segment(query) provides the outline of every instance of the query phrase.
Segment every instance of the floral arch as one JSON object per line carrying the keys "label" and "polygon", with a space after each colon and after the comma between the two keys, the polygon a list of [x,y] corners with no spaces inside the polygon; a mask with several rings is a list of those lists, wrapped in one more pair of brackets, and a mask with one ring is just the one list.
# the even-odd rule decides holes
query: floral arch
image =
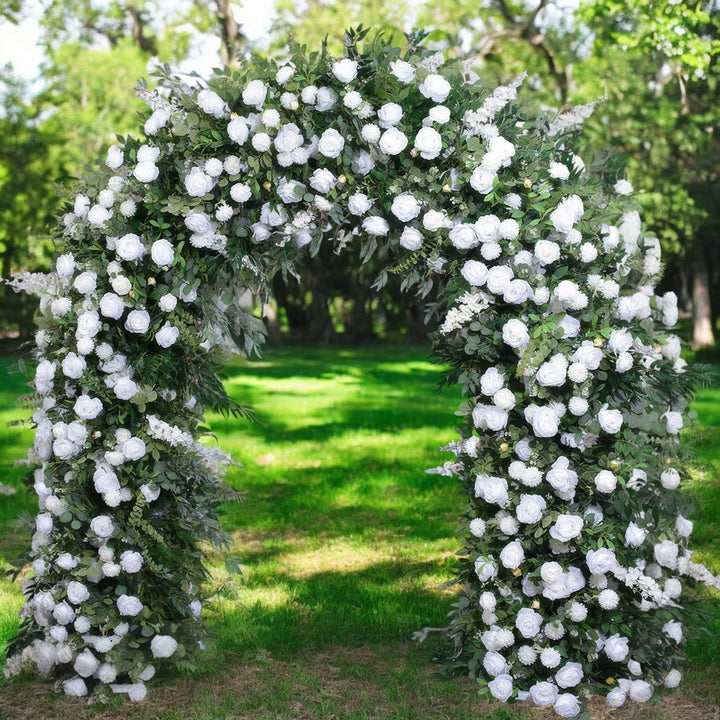
{"label": "floral arch", "polygon": [[351,31],[342,60],[296,48],[286,65],[260,60],[218,72],[205,89],[165,74],[158,91],[139,90],[150,108],[142,140],[128,138],[109,149],[105,166],[87,182],[62,220],[63,251],[49,276],[18,276],[15,287],[40,295],[33,482],[40,504],[32,546],[32,569],[21,630],[8,653],[11,673],[31,665],[73,695],[123,693],[141,701],[158,662],[182,664],[202,641],[203,564],[199,541],[224,542],[215,509],[223,496],[221,472],[229,458],[197,442],[204,408],[238,413],[218,379],[220,347],[235,343],[248,354],[263,340],[263,324],[233,303],[239,286],[262,294],[275,272],[290,273],[324,242],[362,245],[362,262],[378,252],[391,259],[377,286],[392,272],[438,307],[443,321],[433,337],[434,356],[452,366],[451,378],[466,390],[459,438],[446,447],[455,455],[438,472],[459,477],[466,492],[464,547],[459,556],[459,598],[449,634],[454,659],[500,700],[529,699],[570,718],[580,713],[591,693],[602,693],[610,705],[649,700],[657,686],[677,686],[684,578],[718,584],[687,550],[692,523],[683,517],[682,464],[678,438],[695,380],[680,358],[680,343],[670,330],[677,318],[675,296],[652,292],[661,269],[658,241],[646,234],[630,198],[630,183],[586,167],[573,150],[584,108],[552,120],[526,116],[515,102],[517,83],[490,90],[466,67],[424,50],[415,34],[404,51],[376,41],[362,50]]}

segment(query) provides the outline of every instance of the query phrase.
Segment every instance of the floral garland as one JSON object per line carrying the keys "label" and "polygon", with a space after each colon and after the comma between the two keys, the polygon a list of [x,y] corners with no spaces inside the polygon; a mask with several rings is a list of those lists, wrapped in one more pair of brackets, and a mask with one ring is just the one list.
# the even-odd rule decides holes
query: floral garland
{"label": "floral garland", "polygon": [[345,58],[295,50],[287,64],[259,60],[218,72],[208,87],[191,86],[165,72],[159,91],[139,90],[150,107],[142,141],[129,138],[108,150],[106,167],[89,180],[61,221],[64,248],[51,274],[18,276],[14,287],[40,295],[34,449],[34,486],[40,505],[32,545],[34,577],[29,581],[21,631],[9,650],[8,671],[29,666],[54,677],[67,695],[120,693],[141,701],[159,660],[187,668],[202,644],[203,563],[200,541],[225,542],[217,517],[225,456],[197,442],[204,409],[245,412],[229,401],[217,376],[224,347],[250,353],[264,337],[261,322],[237,309],[235,286],[263,292],[274,272],[291,272],[324,242],[359,248],[360,263],[377,254],[394,259],[376,285],[394,273],[425,297],[432,292],[443,323],[434,338],[435,356],[453,367],[449,380],[465,386],[462,437],[448,446],[456,457],[436,471],[460,476],[468,496],[466,541],[457,576],[463,587],[451,627],[454,659],[501,701],[529,698],[567,718],[579,715],[590,693],[605,694],[610,705],[649,700],[656,686],[678,685],[677,654],[682,638],[681,576],[718,586],[717,579],[690,559],[678,440],[695,378],[680,358],[680,342],[668,330],[677,319],[676,297],[652,293],[661,269],[658,241],[646,235],[629,199],[631,184],[588,169],[572,149],[583,108],[548,125],[544,118],[526,117],[514,102],[520,82],[488,91],[466,67],[421,49],[422,34],[412,35],[404,52],[377,41],[359,50],[363,33],[348,32]]}

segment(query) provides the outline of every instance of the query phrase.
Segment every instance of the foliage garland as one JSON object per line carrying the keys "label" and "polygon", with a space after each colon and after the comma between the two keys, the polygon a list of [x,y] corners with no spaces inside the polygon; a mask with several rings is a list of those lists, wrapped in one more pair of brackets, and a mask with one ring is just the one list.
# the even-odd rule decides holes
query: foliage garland
{"label": "foliage garland", "polygon": [[204,409],[246,414],[228,399],[218,377],[225,348],[251,353],[264,339],[262,322],[237,308],[239,288],[264,293],[274,273],[288,274],[327,241],[339,252],[358,246],[360,263],[376,255],[388,263],[376,286],[398,273],[404,287],[429,297],[443,324],[433,338],[434,356],[453,367],[445,380],[463,385],[468,398],[460,409],[460,439],[448,445],[455,458],[434,471],[460,477],[468,498],[457,578],[462,587],[449,633],[454,659],[497,699],[529,699],[567,717],[579,716],[592,692],[606,695],[610,705],[649,700],[657,686],[679,683],[683,578],[718,586],[717,579],[690,559],[678,437],[697,376],[680,358],[680,342],[669,330],[677,320],[676,297],[652,292],[661,270],[658,240],[646,235],[629,198],[633,188],[601,166],[587,168],[573,150],[586,107],[555,118],[528,117],[514,101],[521,81],[489,91],[468,67],[422,48],[423,33],[411,34],[405,51],[386,45],[381,36],[360,48],[367,31],[348,31],[343,59],[295,47],[286,65],[258,58],[236,70],[219,69],[207,88],[164,72],[159,90],[138,89],[150,108],[143,141],[128,137],[109,149],[105,168],[89,179],[62,220],[63,249],[52,274],[17,276],[14,288],[40,295],[34,448],[30,455],[40,507],[32,547],[34,576],[27,584],[22,629],[9,650],[8,672],[32,665],[71,695],[122,693],[141,701],[157,660],[188,667],[202,644],[203,542],[225,543],[216,512],[224,493],[220,475],[229,458],[199,443]]}

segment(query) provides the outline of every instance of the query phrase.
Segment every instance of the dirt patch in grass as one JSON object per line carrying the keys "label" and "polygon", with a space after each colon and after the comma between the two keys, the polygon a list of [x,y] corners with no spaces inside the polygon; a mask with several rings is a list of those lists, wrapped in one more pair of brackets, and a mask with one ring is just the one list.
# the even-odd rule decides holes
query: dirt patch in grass
{"label": "dirt patch in grass", "polygon": [[[279,660],[267,653],[261,653],[246,662],[232,661],[215,672],[191,677],[170,676],[154,685],[146,700],[137,704],[114,701],[108,706],[88,705],[81,699],[68,698],[53,694],[51,684],[23,680],[7,685],[0,690],[0,720],[190,720],[465,720],[472,718],[487,720],[553,720],[557,717],[551,709],[530,707],[525,703],[507,706],[478,699],[472,682],[463,678],[448,680],[434,677],[435,669],[415,646],[408,645],[354,648],[337,647],[291,662]],[[712,689],[701,684],[690,684],[683,690],[666,697],[653,706],[630,704],[611,711],[599,697],[590,706],[592,720],[720,720],[720,706],[708,702],[707,695]]]}

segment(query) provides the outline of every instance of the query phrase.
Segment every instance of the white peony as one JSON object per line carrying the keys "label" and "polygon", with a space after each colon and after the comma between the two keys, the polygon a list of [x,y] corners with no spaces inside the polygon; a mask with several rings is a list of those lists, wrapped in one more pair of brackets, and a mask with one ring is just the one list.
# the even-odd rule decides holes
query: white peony
{"label": "white peony", "polygon": [[591,574],[596,575],[601,575],[614,570],[618,565],[616,557],[613,551],[607,548],[602,547],[595,550],[588,550],[586,554],[586,564]]}
{"label": "white peony", "polygon": [[679,550],[678,546],[674,541],[666,540],[654,545],[653,552],[655,561],[661,566],[673,569],[677,566],[677,562]]}
{"label": "white peony", "polygon": [[649,701],[652,697],[654,690],[653,685],[643,680],[633,680],[628,691],[628,696],[635,702],[644,703]]}
{"label": "white peony", "polygon": [[335,187],[337,179],[332,172],[325,168],[320,168],[315,170],[310,178],[309,183],[312,188],[323,194],[327,193]]}
{"label": "white peony", "polygon": [[460,271],[462,276],[471,286],[476,287],[482,286],[487,278],[488,270],[485,264],[476,260],[469,260],[465,262]]}
{"label": "white peony", "polygon": [[198,94],[197,99],[197,103],[201,110],[210,115],[216,118],[221,118],[225,114],[226,106],[224,100],[216,93],[208,89],[203,89]]}
{"label": "white peony", "polygon": [[553,437],[558,433],[560,424],[561,418],[556,409],[549,406],[544,406],[538,408],[533,417],[531,422],[534,433],[536,437]]}

